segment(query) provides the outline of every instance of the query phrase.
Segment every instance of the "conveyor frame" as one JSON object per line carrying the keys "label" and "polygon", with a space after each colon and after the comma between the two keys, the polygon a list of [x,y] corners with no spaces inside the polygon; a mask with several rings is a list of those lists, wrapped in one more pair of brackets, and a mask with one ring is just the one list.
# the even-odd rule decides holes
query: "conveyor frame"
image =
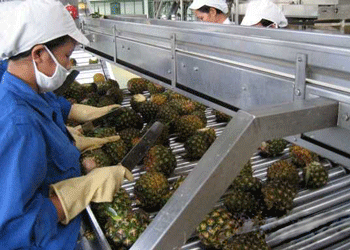
{"label": "conveyor frame", "polygon": [[[343,147],[349,143],[343,133],[348,134],[349,127],[346,117],[348,105],[350,101],[350,36],[284,30],[262,29],[258,28],[176,22],[145,19],[113,17],[109,19],[83,18],[83,30],[92,43],[86,50],[132,72],[172,89],[193,99],[234,116],[222,135],[202,158],[196,167],[134,245],[131,249],[179,249],[190,236],[196,226],[224,192],[245,163],[263,140],[279,137],[291,136],[289,140],[307,147],[316,145],[313,149],[325,151],[330,155],[331,160],[340,162],[350,167],[347,149]],[[316,133],[322,129],[330,129],[334,143],[325,140],[323,131]],[[304,143],[309,131],[314,133],[312,142]]]}

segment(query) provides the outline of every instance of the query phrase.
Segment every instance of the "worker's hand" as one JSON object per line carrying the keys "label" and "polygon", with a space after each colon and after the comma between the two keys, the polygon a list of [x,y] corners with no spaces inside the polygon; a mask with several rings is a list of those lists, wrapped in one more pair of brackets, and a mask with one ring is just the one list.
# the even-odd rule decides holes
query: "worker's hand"
{"label": "worker's hand", "polygon": [[56,194],[64,213],[64,219],[60,221],[64,224],[68,224],[70,220],[71,220],[87,207],[88,204],[93,201],[97,203],[102,202],[111,202],[116,191],[117,192],[125,178],[132,182],[133,176],[130,171],[123,167],[123,166],[119,164],[116,166],[104,167],[95,169],[85,176],[65,180],[54,184],[50,186],[50,194]]}
{"label": "worker's hand", "polygon": [[83,136],[83,131],[81,125],[79,125],[75,127],[67,126],[66,127],[68,131],[69,131],[71,135],[74,135]]}
{"label": "worker's hand", "polygon": [[81,152],[85,152],[83,151],[94,149],[102,147],[106,143],[120,140],[120,136],[112,136],[103,138],[87,137],[82,136],[77,134],[73,134],[72,132],[72,135],[75,140],[75,145]]}
{"label": "worker's hand", "polygon": [[120,106],[119,104],[115,104],[102,107],[95,107],[87,105],[79,104],[73,104],[70,111],[68,118],[69,119],[82,123],[95,119],[104,115],[111,111],[111,110]]}

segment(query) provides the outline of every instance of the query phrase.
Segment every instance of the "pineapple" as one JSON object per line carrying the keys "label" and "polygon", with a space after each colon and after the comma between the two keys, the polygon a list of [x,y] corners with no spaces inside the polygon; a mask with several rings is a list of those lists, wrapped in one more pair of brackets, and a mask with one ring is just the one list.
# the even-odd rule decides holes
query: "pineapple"
{"label": "pineapple", "polygon": [[196,107],[196,106],[193,101],[192,101],[188,99],[174,99],[176,100],[171,100],[169,103],[169,105],[175,109],[181,115],[188,115],[195,111]]}
{"label": "pineapple", "polygon": [[63,95],[66,99],[72,99],[79,103],[84,99],[86,95],[83,85],[79,83],[76,81],[74,81],[65,91]]}
{"label": "pineapple", "polygon": [[237,232],[239,227],[241,226],[241,222],[233,218],[231,213],[224,208],[216,208],[208,214],[205,218],[199,225],[197,228],[198,235],[202,244],[209,248],[222,249],[223,245],[226,240]]}
{"label": "pineapple", "polygon": [[213,110],[214,115],[215,115],[217,123],[218,122],[228,122],[230,121],[232,117],[224,113],[217,110]]}
{"label": "pineapple", "polygon": [[100,148],[96,149],[95,149],[84,152],[81,156],[81,163],[84,168],[82,169],[86,169],[88,171],[92,170],[93,168],[98,167],[108,166],[112,165],[112,160],[109,155],[108,155]]}
{"label": "pineapple", "polygon": [[124,95],[122,90],[116,87],[111,87],[113,88],[108,89],[106,93],[106,96],[111,96],[114,101],[114,103],[119,104],[121,104],[124,99]]}
{"label": "pineapple", "polygon": [[154,94],[161,93],[165,91],[165,88],[162,86],[161,85],[150,82],[147,82],[147,88],[150,93],[150,94]]}
{"label": "pineapple", "polygon": [[168,96],[168,100],[181,99],[187,99],[186,97],[178,93],[168,89],[169,90],[167,90],[163,93]]}
{"label": "pineapple", "polygon": [[306,165],[306,166],[303,170],[303,180],[306,186],[306,187],[314,189],[314,188],[318,188],[322,187],[326,185],[328,180],[328,172],[319,162],[315,161]]}
{"label": "pineapple", "polygon": [[226,207],[233,215],[237,217],[246,216],[251,217],[255,215],[259,212],[260,206],[260,204],[258,200],[252,193],[248,192],[241,191],[240,189],[235,189],[232,193],[225,197],[224,203]]}
{"label": "pineapple", "polygon": [[176,123],[176,130],[179,134],[178,133],[178,138],[180,141],[184,141],[185,140],[192,135],[199,129],[204,127],[204,125],[200,118],[198,116],[192,115],[183,115],[185,116],[181,116]]}
{"label": "pineapple", "polygon": [[203,111],[205,111],[207,107],[203,104],[199,102],[195,101],[193,101],[196,107],[196,110],[201,111],[205,112]]}
{"label": "pineapple", "polygon": [[145,96],[141,94],[136,94],[132,96],[130,102],[131,108],[137,112],[139,112],[139,108],[142,103],[146,102],[147,99],[146,96]]}
{"label": "pineapple", "polygon": [[147,83],[145,79],[139,78],[131,78],[127,83],[127,87],[131,94],[142,94],[144,90],[145,92],[147,89]]}
{"label": "pineapple", "polygon": [[[162,132],[155,143],[153,144],[157,145],[160,145],[169,146],[169,125],[163,123],[164,126]],[[155,122],[151,121],[142,129],[141,133],[142,137],[151,127],[154,123]]]}
{"label": "pineapple", "polygon": [[210,146],[216,139],[216,133],[214,129],[212,128],[203,128],[199,129],[195,132],[195,136],[196,134],[200,134],[204,136],[205,138],[206,143],[210,144],[208,145]]}
{"label": "pineapple", "polygon": [[119,163],[124,158],[127,153],[127,147],[123,140],[121,138],[120,140],[112,142],[107,143],[102,146],[102,150],[108,155],[109,155],[112,160],[112,165],[115,165]]}
{"label": "pineapple", "polygon": [[93,137],[102,138],[117,135],[117,133],[114,127],[106,127],[102,128],[97,128],[92,131],[91,131],[87,133],[86,134],[87,137]]}
{"label": "pineapple", "polygon": [[101,73],[97,73],[95,74],[94,74],[93,78],[93,82],[97,84],[104,83],[106,81],[105,76]]}
{"label": "pineapple", "polygon": [[92,92],[88,94],[85,97],[85,98],[79,103],[91,106],[95,106],[96,107],[98,103],[100,97],[101,96],[94,92]]}
{"label": "pineapple", "polygon": [[318,155],[306,149],[296,145],[295,145],[290,148],[290,153],[292,160],[293,163],[298,167],[304,167],[308,164],[314,161],[319,161]]}
{"label": "pineapple", "polygon": [[157,94],[152,94],[150,98],[150,101],[158,105],[159,106],[163,105],[163,104],[167,103],[168,99],[167,101],[167,96],[164,94],[159,93]]}
{"label": "pineapple", "polygon": [[191,115],[195,115],[199,117],[202,121],[205,126],[206,126],[207,122],[207,119],[204,111],[199,110],[195,110],[195,111],[191,113]]}
{"label": "pineapple", "polygon": [[131,207],[132,201],[129,195],[125,189],[123,188],[119,188],[119,190],[114,194],[112,202],[94,203],[92,203],[92,208],[94,211],[99,222],[99,224],[104,225],[107,221],[108,218],[110,214],[110,209],[113,209],[119,216],[124,217],[132,210]]}
{"label": "pineapple", "polygon": [[234,235],[231,239],[229,239],[227,244],[224,246],[223,250],[245,250],[243,249],[252,250],[268,250],[272,249],[267,245],[265,238],[265,236],[257,232],[251,232],[247,233]]}
{"label": "pineapple", "polygon": [[124,217],[120,216],[117,214],[110,215],[107,222],[104,227],[106,236],[113,244],[113,245],[119,249],[129,249],[135,243],[138,238],[146,228],[149,223],[149,218],[139,211],[130,212]]}
{"label": "pineapple", "polygon": [[149,122],[155,118],[158,112],[159,108],[160,107],[156,104],[150,101],[146,101],[142,103],[141,103],[139,107],[139,112],[142,116],[143,117],[143,121],[147,123],[148,122]]}
{"label": "pineapple", "polygon": [[296,187],[298,187],[299,181],[300,183],[299,173],[296,167],[287,161],[285,160],[281,160],[272,164],[267,170],[267,180],[271,180],[272,181],[277,179],[288,183]]}
{"label": "pineapple", "polygon": [[288,143],[283,139],[272,139],[274,140],[269,140],[265,142],[262,142],[262,144],[260,148],[259,147],[260,152],[260,156],[261,155],[264,157],[274,157],[279,155],[283,152],[286,147]]}
{"label": "pineapple", "polygon": [[177,162],[176,161],[175,155],[172,153],[171,149],[162,145],[156,145],[150,149],[144,159],[144,169],[147,171],[154,171],[162,173],[167,177],[169,177],[173,172],[176,167]]}
{"label": "pineapple", "polygon": [[265,204],[269,214],[273,216],[282,215],[292,209],[293,205],[293,200],[296,196],[297,192],[296,188],[288,183],[284,182],[280,180],[274,180],[272,181],[268,181],[264,187],[263,185],[262,191],[264,199]]}
{"label": "pineapple", "polygon": [[208,141],[208,136],[205,135],[205,133],[200,133],[196,132],[196,133],[188,138],[184,144],[186,155],[187,158],[195,160],[201,158],[211,145]]}
{"label": "pineapple", "polygon": [[105,95],[100,97],[96,106],[98,107],[102,107],[111,105],[115,104],[115,102],[114,98],[110,96]]}
{"label": "pineapple", "polygon": [[77,66],[77,62],[75,58],[70,58],[70,62],[71,66]]}
{"label": "pineapple", "polygon": [[119,135],[124,142],[125,142],[128,152],[133,147],[132,142],[133,139],[135,138],[139,138],[141,135],[141,131],[139,129],[133,128],[127,128],[120,131],[119,130]]}
{"label": "pineapple", "polygon": [[135,195],[140,202],[143,207],[149,209],[157,209],[161,207],[164,195],[169,192],[169,183],[166,177],[162,173],[156,172],[147,172],[141,176],[136,182],[134,187],[134,191]]}
{"label": "pineapple", "polygon": [[109,117],[105,119],[102,123],[103,127],[108,127],[115,126],[117,132],[118,132],[126,128],[134,128],[141,129],[143,126],[143,122],[142,117],[133,110],[129,108],[119,108],[120,112],[119,114],[112,117]]}
{"label": "pineapple", "polygon": [[162,200],[162,204],[165,205],[170,198],[183,182],[184,181],[186,177],[184,176],[180,176],[175,182],[170,185],[169,190],[163,197]]}
{"label": "pineapple", "polygon": [[156,119],[161,120],[164,124],[168,124],[169,126],[169,133],[172,133],[175,129],[175,124],[180,117],[179,113],[174,109],[171,107],[167,105],[164,105],[160,107],[158,112],[156,116]]}

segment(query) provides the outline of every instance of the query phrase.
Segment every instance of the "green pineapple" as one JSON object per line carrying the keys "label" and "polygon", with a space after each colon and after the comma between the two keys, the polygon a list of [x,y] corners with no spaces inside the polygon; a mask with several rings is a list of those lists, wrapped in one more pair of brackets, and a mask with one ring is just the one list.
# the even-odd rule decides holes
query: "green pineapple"
{"label": "green pineapple", "polygon": [[125,143],[128,151],[133,147],[132,140],[135,138],[139,138],[141,135],[141,131],[139,129],[133,128],[127,128],[122,130],[118,133],[121,138]]}
{"label": "green pineapple", "polygon": [[150,82],[147,82],[147,88],[150,93],[150,94],[154,94],[161,93],[165,91],[165,88],[162,86],[161,85]]}
{"label": "green pineapple", "polygon": [[309,150],[296,145],[295,145],[290,148],[290,153],[292,161],[297,167],[301,167],[302,168],[306,166],[308,164],[314,161],[319,161],[318,155],[310,151]]}
{"label": "green pineapple", "polygon": [[135,195],[140,202],[143,207],[149,209],[153,209],[157,208],[157,209],[161,207],[164,195],[169,192],[169,183],[166,177],[162,173],[156,172],[146,172],[145,174],[141,175],[139,179],[135,182],[134,191]]}
{"label": "green pineapple", "polygon": [[103,95],[105,96],[102,96],[100,97],[96,106],[98,107],[102,107],[111,105],[115,104],[115,101],[113,97],[111,96]]}
{"label": "green pineapple", "polygon": [[124,217],[120,216],[117,214],[111,214],[108,219],[108,220],[104,227],[106,236],[110,241],[113,245],[119,249],[127,249],[131,248],[138,238],[146,228],[149,223],[149,217],[143,213],[138,210],[134,212],[130,212]]}
{"label": "green pineapple", "polygon": [[193,101],[195,105],[196,109],[197,110],[205,112],[203,111],[205,111],[207,107],[203,104],[199,102],[195,101]]}
{"label": "green pineapple", "polygon": [[176,123],[176,130],[178,133],[178,138],[180,141],[184,141],[189,137],[193,135],[197,130],[203,128],[204,126],[203,122],[201,120],[198,116],[192,115],[184,115],[179,118]]}
{"label": "green pineapple", "polygon": [[269,250],[271,249],[266,242],[265,237],[265,236],[257,232],[251,232],[247,233],[234,235],[231,239],[229,239],[227,244],[224,246],[223,250]]}
{"label": "green pineapple", "polygon": [[86,136],[89,137],[93,137],[102,138],[117,135],[117,133],[114,127],[105,127],[103,128],[97,128],[92,131],[87,133]]}
{"label": "green pineapple", "polygon": [[76,81],[74,81],[65,91],[63,95],[66,99],[72,99],[79,103],[86,97],[86,94],[83,85],[79,83]]}
{"label": "green pineapple", "polygon": [[119,108],[120,112],[116,115],[111,117],[108,117],[102,121],[102,126],[105,127],[110,127],[115,126],[117,132],[118,132],[126,128],[134,128],[141,129],[143,126],[143,122],[142,117],[133,110],[129,108]]}
{"label": "green pineapple", "polygon": [[281,160],[272,164],[267,170],[267,180],[271,180],[272,181],[277,179],[288,183],[296,187],[298,187],[300,181],[299,174],[299,173],[296,167],[287,161],[285,160]]}
{"label": "green pineapple", "polygon": [[218,122],[228,122],[230,121],[232,117],[222,112],[217,110],[213,110],[214,115],[215,115],[217,123]]}
{"label": "green pineapple", "polygon": [[142,103],[146,102],[147,98],[142,94],[136,94],[132,96],[130,102],[131,108],[137,112],[139,112],[139,108]]}
{"label": "green pineapple", "polygon": [[224,203],[227,209],[235,216],[239,217],[244,216],[251,217],[256,215],[260,210],[260,205],[259,201],[253,194],[249,192],[245,192],[239,189],[234,189],[230,194],[225,197]]}
{"label": "green pineapple", "polygon": [[274,181],[269,181],[262,187],[262,192],[267,210],[267,213],[273,216],[278,216],[284,214],[293,208],[293,200],[297,194],[297,190],[294,186],[280,180],[272,180]]}
{"label": "green pineapple", "polygon": [[127,150],[127,146],[121,138],[120,140],[112,142],[107,143],[102,146],[103,151],[108,155],[109,155],[112,160],[112,165],[115,165],[119,163],[124,158],[128,151]]}
{"label": "green pineapple", "polygon": [[113,87],[109,89],[108,89],[106,93],[106,97],[107,96],[111,97],[114,101],[114,103],[119,104],[121,104],[124,99],[124,95],[122,90],[118,88],[114,87]]}
{"label": "green pineapple", "polygon": [[200,110],[195,110],[195,111],[191,113],[191,115],[195,115],[199,117],[202,121],[205,126],[207,125],[207,120],[205,112]]}
{"label": "green pineapple", "polygon": [[165,124],[168,124],[169,126],[169,133],[173,133],[175,129],[175,125],[177,121],[180,117],[179,113],[173,108],[167,105],[164,105],[160,107],[158,112],[156,116],[156,119],[161,121]]}
{"label": "green pineapple", "polygon": [[269,140],[265,142],[262,142],[262,144],[260,148],[260,154],[264,157],[274,157],[279,155],[283,152],[286,147],[288,143],[288,142],[283,139],[272,139],[274,140]]}
{"label": "green pineapple", "polygon": [[306,187],[314,189],[322,187],[326,185],[328,180],[328,172],[319,162],[315,161],[308,164],[307,164],[305,168],[303,168],[303,180],[306,186]]}
{"label": "green pineapple", "polygon": [[159,108],[160,107],[156,104],[150,101],[146,101],[142,103],[141,103],[139,107],[139,112],[142,116],[143,117],[143,121],[147,123],[148,122],[149,122],[155,118],[158,112]]}
{"label": "green pineapple", "polygon": [[131,94],[142,94],[144,90],[145,92],[147,89],[147,83],[145,79],[139,78],[131,78],[127,83],[127,87]]}
{"label": "green pineapple", "polygon": [[176,92],[169,89],[165,91],[164,94],[168,96],[168,100],[181,99],[187,99],[186,97]]}
{"label": "green pineapple", "polygon": [[77,62],[75,58],[70,58],[70,62],[71,66],[77,66]]}
{"label": "green pineapple", "polygon": [[176,167],[177,162],[176,161],[175,155],[172,153],[171,149],[162,145],[154,145],[148,152],[144,159],[144,169],[147,171],[154,171],[162,173],[167,177],[169,177],[173,172]]}
{"label": "green pineapple", "polygon": [[216,133],[214,129],[212,128],[200,128],[202,129],[198,129],[195,133],[195,135],[198,134],[203,135],[205,138],[206,143],[210,145],[209,146],[216,140]]}
{"label": "green pineapple", "polygon": [[108,218],[110,214],[110,209],[113,209],[118,215],[122,217],[126,217],[129,212],[131,212],[132,209],[131,204],[132,206],[132,201],[129,195],[125,189],[123,188],[119,188],[119,190],[114,194],[112,202],[92,203],[92,208],[99,222],[99,224],[103,225],[106,224]]}
{"label": "green pineapple", "polygon": [[196,106],[194,102],[188,99],[174,99],[169,102],[169,106],[173,107],[180,115],[188,115],[194,112],[196,108]]}
{"label": "green pineapple", "polygon": [[80,103],[82,104],[96,107],[97,106],[99,101],[100,95],[96,94],[98,93],[92,92],[90,93],[88,93],[85,97]]}
{"label": "green pineapple", "polygon": [[241,222],[239,220],[235,220],[230,212],[225,209],[220,207],[215,209],[208,214],[202,222],[198,225],[197,230],[199,238],[202,244],[209,248],[222,249],[223,246],[227,239],[234,235],[239,230],[237,229],[241,226]]}
{"label": "green pineapple", "polygon": [[83,169],[91,170],[96,167],[112,166],[112,160],[109,155],[108,155],[100,148],[97,149],[89,150],[83,153],[82,154],[80,159],[82,167],[83,165],[84,167]]}

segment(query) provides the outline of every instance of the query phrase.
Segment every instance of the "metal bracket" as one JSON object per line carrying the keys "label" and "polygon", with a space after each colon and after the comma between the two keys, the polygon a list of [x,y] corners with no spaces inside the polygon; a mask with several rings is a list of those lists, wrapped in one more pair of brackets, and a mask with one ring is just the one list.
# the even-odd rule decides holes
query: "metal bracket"
{"label": "metal bracket", "polygon": [[350,130],[350,106],[349,104],[341,103],[340,102],[339,107],[338,125],[338,126],[343,128],[348,129]]}
{"label": "metal bracket", "polygon": [[307,55],[305,54],[297,54],[296,65],[295,83],[294,88],[294,100],[306,99],[305,98],[305,87],[306,75],[306,71]]}
{"label": "metal bracket", "polygon": [[174,33],[170,36],[171,44],[171,50],[172,68],[172,74],[173,72],[172,79],[172,87],[175,88],[177,79],[176,64],[176,34]]}
{"label": "metal bracket", "polygon": [[262,141],[329,127],[335,126],[337,122],[338,108],[338,102],[322,98],[315,98],[308,100],[298,100],[292,103],[284,104],[248,113],[241,110],[233,117],[223,132],[200,160],[195,168],[187,177],[184,182],[177,190],[132,247],[131,250],[145,249],[150,250],[161,250],[181,247],[192,234],[195,228],[212,208],[238,174],[243,166],[250,158]]}

